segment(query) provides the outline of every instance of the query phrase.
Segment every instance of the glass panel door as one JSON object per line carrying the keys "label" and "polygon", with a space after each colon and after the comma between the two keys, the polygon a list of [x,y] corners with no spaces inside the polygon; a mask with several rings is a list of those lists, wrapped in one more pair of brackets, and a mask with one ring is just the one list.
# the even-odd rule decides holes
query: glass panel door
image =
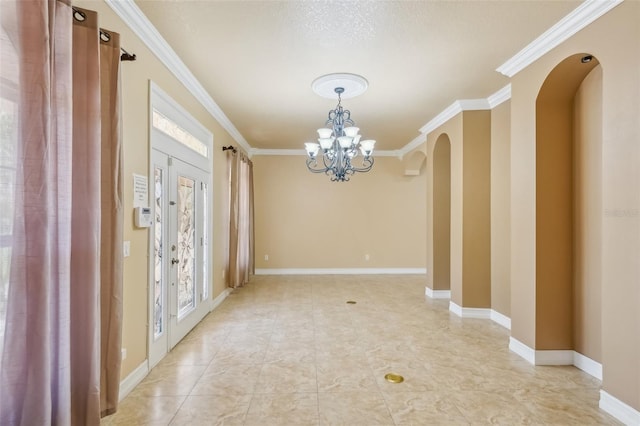
{"label": "glass panel door", "polygon": [[173,347],[209,312],[211,304],[209,300],[203,297],[203,288],[208,279],[205,275],[205,217],[205,191],[208,175],[197,167],[172,157],[169,169],[170,176],[169,227],[168,233],[170,247],[168,264],[170,285],[169,293],[170,319],[169,347]]}
{"label": "glass panel door", "polygon": [[208,296],[209,283],[207,259],[207,229],[206,222],[209,209],[207,205],[207,184],[209,175],[198,168],[154,149],[152,155],[152,178],[154,193],[152,205],[154,217],[150,238],[151,256],[149,273],[151,277],[150,301],[149,362],[151,368],[196,325],[211,309],[211,301]]}
{"label": "glass panel door", "polygon": [[169,156],[159,151],[153,150],[151,165],[152,198],[151,205],[153,213],[154,221],[150,230],[150,265],[149,272],[150,278],[149,301],[149,350],[148,356],[150,368],[156,365],[166,354],[169,348],[168,329],[168,284],[169,279],[167,262],[169,258],[167,237],[168,231],[168,206]]}
{"label": "glass panel door", "polygon": [[195,262],[196,258],[195,237],[196,222],[195,211],[195,190],[196,180],[179,174],[177,175],[177,193],[178,191],[176,235],[177,239],[177,258],[171,261],[177,260],[178,310],[178,320],[180,320],[192,310],[195,308],[196,295],[195,278]]}

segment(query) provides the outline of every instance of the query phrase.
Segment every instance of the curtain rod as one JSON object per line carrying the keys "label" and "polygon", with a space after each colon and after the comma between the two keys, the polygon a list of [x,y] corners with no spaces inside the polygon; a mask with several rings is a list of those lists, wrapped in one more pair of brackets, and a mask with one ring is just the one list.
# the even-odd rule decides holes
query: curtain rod
{"label": "curtain rod", "polygon": [[[73,12],[73,16],[76,21],[82,22],[86,19],[86,15],[83,11],[76,8],[72,6]],[[121,47],[120,50],[123,52],[120,57],[121,61],[136,61],[136,54],[131,54]],[[99,32],[100,39],[105,42],[110,42],[111,36],[107,31],[100,29]]]}
{"label": "curtain rod", "polygon": [[232,150],[233,153],[237,153],[237,149],[234,146],[231,145],[227,146],[223,146],[221,151]]}

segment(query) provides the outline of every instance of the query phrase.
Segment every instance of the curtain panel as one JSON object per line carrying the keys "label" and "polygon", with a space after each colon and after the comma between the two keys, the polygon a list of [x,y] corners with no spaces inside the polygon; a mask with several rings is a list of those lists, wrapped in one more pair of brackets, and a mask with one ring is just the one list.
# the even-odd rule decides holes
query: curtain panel
{"label": "curtain panel", "polygon": [[4,1],[0,2],[2,24],[0,97],[1,103],[0,189],[6,198],[0,214],[2,290],[0,365],[0,425],[99,425],[101,414],[113,413],[117,407],[120,368],[122,268],[121,150],[119,116],[119,37],[107,31],[101,39],[95,11],[74,10],[68,1]]}
{"label": "curtain panel", "polygon": [[253,164],[246,156],[239,152],[228,151],[229,180],[230,184],[229,205],[229,245],[228,266],[229,286],[233,288],[240,287],[248,283],[250,276],[255,273],[254,258],[254,217],[253,194]]}

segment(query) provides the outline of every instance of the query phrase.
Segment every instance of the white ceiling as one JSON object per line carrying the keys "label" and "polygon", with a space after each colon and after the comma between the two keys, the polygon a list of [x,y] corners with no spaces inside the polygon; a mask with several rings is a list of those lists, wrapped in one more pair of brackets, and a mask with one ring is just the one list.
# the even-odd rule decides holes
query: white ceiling
{"label": "white ceiling", "polygon": [[314,94],[311,89],[311,81],[326,73],[345,72],[360,74],[368,80],[369,88],[362,96],[343,101],[365,138],[377,139],[377,150],[399,150],[419,135],[419,129],[456,100],[486,98],[509,83],[509,79],[494,70],[582,3],[575,0],[409,1],[151,1],[137,0],[136,4],[169,44],[252,147],[263,149],[302,149],[304,142],[317,138],[315,129],[324,125],[327,113],[337,103]]}

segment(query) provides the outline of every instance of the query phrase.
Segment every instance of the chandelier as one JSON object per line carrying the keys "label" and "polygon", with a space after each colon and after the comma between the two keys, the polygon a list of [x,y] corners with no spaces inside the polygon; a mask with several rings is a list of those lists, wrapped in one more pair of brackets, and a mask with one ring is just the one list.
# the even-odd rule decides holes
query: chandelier
{"label": "chandelier", "polygon": [[[349,110],[344,110],[341,104],[342,96],[345,91],[345,86],[351,89],[350,98],[365,91],[367,84],[366,79],[352,74],[332,74],[315,80],[312,86],[315,92],[326,97],[328,88],[332,87],[338,98],[338,103],[335,109],[329,111],[325,127],[318,129],[318,143],[312,142],[304,143],[307,154],[306,166],[312,173],[324,173],[331,177],[331,181],[338,182],[349,181],[351,175],[357,172],[369,172],[374,164],[373,151],[376,140],[360,140],[359,128],[355,126],[355,122],[351,119]],[[357,167],[352,163],[359,155],[363,157],[357,161],[361,164]]]}

